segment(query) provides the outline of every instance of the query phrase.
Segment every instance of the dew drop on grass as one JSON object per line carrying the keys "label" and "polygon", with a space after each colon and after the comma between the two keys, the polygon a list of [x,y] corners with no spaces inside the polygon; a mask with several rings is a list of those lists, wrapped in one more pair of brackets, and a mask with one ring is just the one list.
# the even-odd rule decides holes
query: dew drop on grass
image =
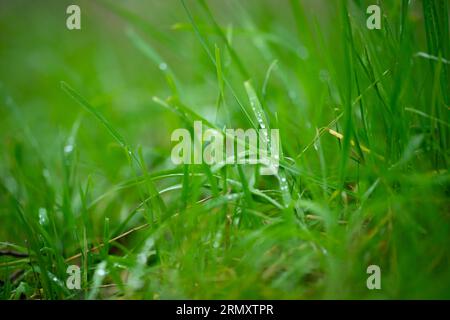
{"label": "dew drop on grass", "polygon": [[313,144],[314,149],[317,151],[319,151],[319,148],[318,141],[315,141]]}
{"label": "dew drop on grass", "polygon": [[16,190],[17,192],[18,186],[17,181],[12,177],[11,176],[7,176],[5,179],[5,185],[7,189],[12,193],[10,194],[15,194]]}
{"label": "dew drop on grass", "polygon": [[48,224],[48,217],[47,212],[45,208],[40,208],[39,211],[39,221],[40,225],[45,226]]}
{"label": "dew drop on grass", "polygon": [[220,232],[219,231],[216,235],[215,242],[214,240],[213,247],[217,249],[218,248],[220,247],[220,242],[222,237],[222,233]]}
{"label": "dew drop on grass", "polygon": [[163,71],[167,70],[167,64],[164,62],[163,62],[159,64],[159,69]]}
{"label": "dew drop on grass", "polygon": [[326,83],[330,81],[330,76],[327,70],[323,69],[321,70],[320,70],[319,74],[319,78],[321,82]]}
{"label": "dew drop on grass", "polygon": [[137,262],[140,264],[144,265],[147,261],[147,255],[145,253],[141,253],[139,254],[138,254],[137,258]]}
{"label": "dew drop on grass", "polygon": [[298,48],[297,51],[298,56],[303,60],[307,60],[309,57],[309,52],[306,47],[302,46]]}
{"label": "dew drop on grass", "polygon": [[44,169],[42,173],[45,178],[48,179],[50,178],[50,173],[48,169]]}
{"label": "dew drop on grass", "polygon": [[74,148],[73,145],[69,144],[70,145],[66,145],[64,148],[64,152],[67,153],[67,154],[72,152]]}
{"label": "dew drop on grass", "polygon": [[104,277],[106,274],[106,269],[105,271],[104,267],[100,267],[102,268],[97,269],[96,274],[99,277]]}
{"label": "dew drop on grass", "polygon": [[291,99],[291,100],[295,100],[297,96],[295,92],[296,91],[290,90],[289,90],[288,94]]}

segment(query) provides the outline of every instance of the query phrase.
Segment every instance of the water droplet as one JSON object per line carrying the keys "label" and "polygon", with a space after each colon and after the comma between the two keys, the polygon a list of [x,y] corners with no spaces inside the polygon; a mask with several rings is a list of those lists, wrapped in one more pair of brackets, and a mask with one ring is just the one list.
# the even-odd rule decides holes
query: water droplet
{"label": "water droplet", "polygon": [[101,268],[96,271],[98,272],[96,272],[99,277],[102,277],[106,275],[106,272],[104,268]]}
{"label": "water droplet", "polygon": [[43,173],[43,176],[47,179],[51,178],[50,177],[50,173],[48,169],[44,169],[42,175]]}
{"label": "water droplet", "polygon": [[330,80],[330,76],[327,70],[322,69],[319,73],[319,77],[320,81],[325,83],[329,81]]}
{"label": "water droplet", "polygon": [[70,145],[66,145],[64,148],[64,152],[66,153],[70,153],[72,152],[74,148],[73,145],[69,144]]}
{"label": "water droplet", "polygon": [[166,63],[165,62],[161,62],[159,65],[159,69],[163,71],[167,70],[167,66],[168,67]]}
{"label": "water droplet", "polygon": [[291,100],[295,100],[297,97],[296,93],[294,92],[296,91],[290,90],[289,90],[288,94]]}
{"label": "water droplet", "polygon": [[219,248],[220,246],[220,241],[222,237],[222,233],[220,232],[219,231],[216,235],[216,238],[213,244],[214,249],[215,248]]}
{"label": "water droplet", "polygon": [[147,257],[145,253],[140,253],[139,255],[138,253],[137,259],[138,263],[142,265],[146,263],[147,261]]}
{"label": "water droplet", "polygon": [[309,56],[309,53],[306,47],[302,46],[298,48],[297,52],[299,57],[303,60],[307,60]]}
{"label": "water droplet", "polygon": [[317,141],[313,143],[313,146],[316,151],[320,150],[319,149]]}
{"label": "water droplet", "polygon": [[48,217],[47,212],[45,208],[40,208],[39,211],[39,222],[42,226],[46,226],[48,223]]}

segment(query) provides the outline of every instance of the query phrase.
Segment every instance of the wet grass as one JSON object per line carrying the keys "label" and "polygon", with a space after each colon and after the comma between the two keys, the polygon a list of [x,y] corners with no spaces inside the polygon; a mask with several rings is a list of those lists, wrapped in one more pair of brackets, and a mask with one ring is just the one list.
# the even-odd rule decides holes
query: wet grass
{"label": "wet grass", "polygon": [[[450,298],[449,149],[450,62],[448,4],[446,0],[382,1],[382,30],[366,29],[366,1],[166,1],[79,1],[82,12],[82,31],[67,31],[65,24],[67,2],[46,1],[37,5],[23,0],[0,4],[0,115],[0,299],[156,299],[179,298],[199,299],[424,298]],[[278,175],[263,176],[255,165],[174,165],[171,161],[171,132],[179,127],[193,130],[194,120],[219,131],[225,128],[279,128],[282,150]],[[381,267],[382,290],[368,290],[366,268],[373,264]],[[66,288],[68,265],[81,266],[81,291]]]}

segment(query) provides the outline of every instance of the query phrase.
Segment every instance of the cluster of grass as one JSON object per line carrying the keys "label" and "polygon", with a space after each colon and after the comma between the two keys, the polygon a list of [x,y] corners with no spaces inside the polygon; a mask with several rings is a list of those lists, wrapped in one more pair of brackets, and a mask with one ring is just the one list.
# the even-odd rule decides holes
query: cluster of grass
{"label": "cluster of grass", "polygon": [[[80,1],[83,29],[69,32],[65,27],[67,1],[18,1],[0,3],[0,233],[0,299],[60,299],[87,298],[166,299],[170,298],[209,299],[247,298],[292,299],[333,298],[450,298],[450,185],[449,164],[450,48],[447,0],[379,1],[383,16],[381,30],[366,29],[366,8],[372,1],[268,1],[112,1],[108,0]],[[255,127],[262,112],[268,127],[280,129],[282,153],[278,175],[261,177],[255,165],[228,165],[217,170],[207,165],[174,165],[170,160],[172,131],[177,128],[191,128],[196,119],[216,129]],[[367,290],[367,268],[372,263],[381,267],[382,290]],[[74,264],[81,266],[81,291],[66,288],[67,266]],[[249,100],[258,101],[259,110],[253,113]]]}

